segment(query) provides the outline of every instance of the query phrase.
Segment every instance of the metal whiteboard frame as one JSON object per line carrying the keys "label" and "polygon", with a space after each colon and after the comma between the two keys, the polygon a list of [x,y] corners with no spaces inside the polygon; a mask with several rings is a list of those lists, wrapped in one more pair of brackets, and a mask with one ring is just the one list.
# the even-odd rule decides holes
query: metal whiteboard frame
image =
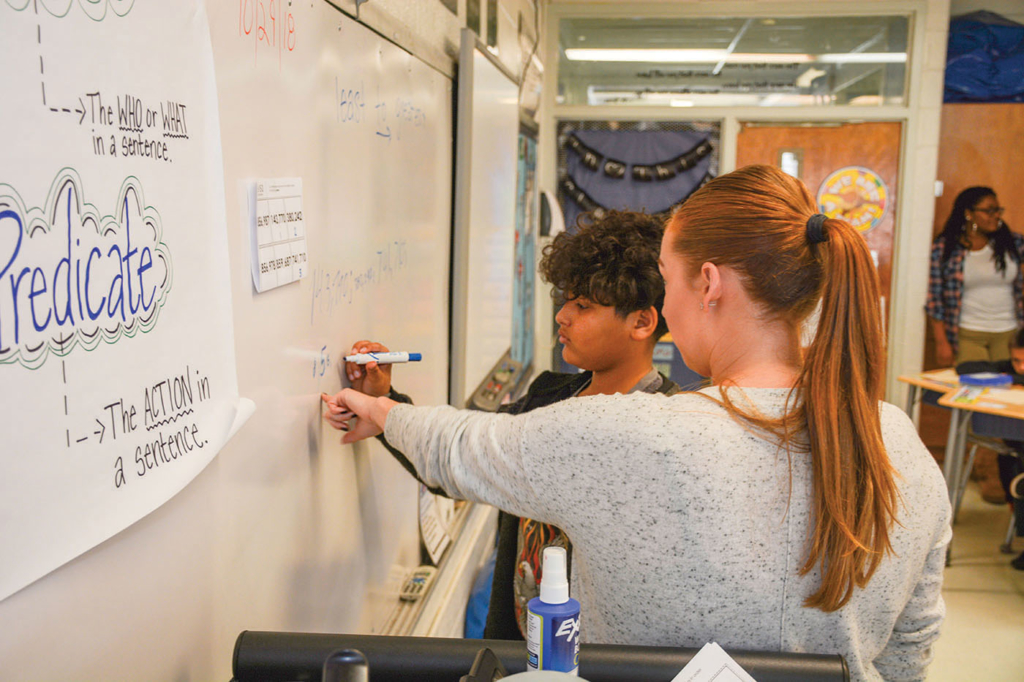
{"label": "metal whiteboard frame", "polygon": [[[456,93],[456,152],[454,168],[455,177],[454,181],[451,280],[449,394],[449,405],[464,409],[469,395],[465,390],[469,310],[468,306],[469,288],[469,253],[471,226],[473,114],[474,53],[479,52],[519,89],[519,79],[510,71],[484,46],[470,29],[464,27],[461,32]],[[508,190],[514,194],[516,188],[512,185]],[[510,260],[510,269],[514,266]]]}

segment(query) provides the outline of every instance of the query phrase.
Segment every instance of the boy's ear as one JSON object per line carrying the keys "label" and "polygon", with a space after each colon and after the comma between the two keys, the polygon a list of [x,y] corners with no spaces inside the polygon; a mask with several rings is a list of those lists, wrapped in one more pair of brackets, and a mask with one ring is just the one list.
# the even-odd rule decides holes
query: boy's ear
{"label": "boy's ear", "polygon": [[638,341],[650,339],[654,334],[658,324],[659,318],[656,307],[652,306],[646,309],[642,309],[634,312],[635,320],[631,332],[631,338]]}

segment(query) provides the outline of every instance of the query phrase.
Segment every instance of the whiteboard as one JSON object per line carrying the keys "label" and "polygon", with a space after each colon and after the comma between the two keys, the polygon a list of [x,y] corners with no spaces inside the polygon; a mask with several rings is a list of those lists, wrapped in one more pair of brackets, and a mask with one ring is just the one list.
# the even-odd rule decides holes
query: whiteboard
{"label": "whiteboard", "polygon": [[451,405],[462,407],[477,386],[510,347],[512,340],[513,296],[519,116],[517,81],[484,48],[469,29],[463,29],[460,53],[456,170],[453,292]]}
{"label": "whiteboard", "polygon": [[[374,632],[397,602],[400,577],[420,563],[416,483],[375,441],[342,447],[338,433],[321,423],[319,394],[340,389],[340,358],[358,338],[379,339],[395,349],[421,352],[425,360],[396,369],[395,386],[425,404],[447,400],[452,156],[452,81],[320,0],[293,3],[235,0],[206,3],[219,113],[225,198],[222,223],[207,228],[226,242],[226,256],[216,261],[230,295],[232,338],[215,371],[237,375],[238,394],[255,402],[257,412],[193,481],[155,511],[97,547],[0,602],[0,656],[7,679],[130,679],[143,670],[152,679],[207,679],[228,674],[233,640],[242,629]],[[258,294],[253,287],[246,187],[259,178],[301,178],[309,270],[300,280]],[[156,45],[179,39],[175,25],[152,20],[152,4],[120,0],[39,2],[67,9],[131,8],[120,28]],[[71,33],[67,45],[122,60],[143,78],[164,68],[202,79],[211,75],[182,60],[151,66],[114,41],[105,43]],[[199,1],[182,2],[180,12],[198,21],[205,15]],[[193,330],[214,322],[202,313],[188,319]],[[183,266],[175,270],[175,286],[196,274]],[[0,16],[14,3],[25,6],[31,0],[3,0]],[[51,656],[54,641],[61,642],[62,656]],[[149,59],[166,58],[154,48]]]}
{"label": "whiteboard", "polygon": [[[416,483],[376,441],[342,447],[339,433],[322,424],[319,393],[339,391],[343,355],[360,339],[380,340],[395,350],[422,352],[424,360],[395,369],[395,386],[422,403],[445,403],[447,378],[452,149],[452,81],[323,2],[275,5],[281,13],[263,34],[257,3],[209,3],[220,104],[225,183],[229,193],[227,216],[239,390],[257,403],[257,412],[220,459],[226,495],[232,507],[222,548],[231,559],[225,571],[256,582],[230,590],[225,616],[233,635],[252,626],[253,590],[273,616],[275,629],[375,630],[388,615],[384,605],[395,601],[395,576],[419,563]],[[256,294],[251,273],[250,217],[246,208],[246,184],[258,178],[301,178],[308,271],[302,280]]]}

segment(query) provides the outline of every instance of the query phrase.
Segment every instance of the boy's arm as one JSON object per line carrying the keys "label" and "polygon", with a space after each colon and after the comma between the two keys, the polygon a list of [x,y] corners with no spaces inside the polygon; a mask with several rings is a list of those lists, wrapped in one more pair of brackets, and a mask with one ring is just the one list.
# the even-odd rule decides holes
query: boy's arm
{"label": "boy's arm", "polygon": [[999,372],[1004,370],[997,369],[997,363],[981,360],[963,362],[956,366],[955,370],[958,375],[993,372]]}
{"label": "boy's arm", "polygon": [[[408,473],[415,477],[417,481],[425,485],[430,492],[436,495],[447,497],[449,496],[442,488],[427,485],[417,473],[415,467],[409,459],[399,450],[390,444],[382,432],[377,438],[379,442],[383,445]],[[412,404],[411,400],[398,402]]]}
{"label": "boy's arm", "polygon": [[[391,454],[401,465],[402,467],[428,489],[432,494],[448,497],[447,493],[440,487],[434,487],[427,485],[417,473],[415,467],[405,454],[390,444],[386,438],[384,433],[380,433],[376,438]],[[396,392],[393,387],[389,387],[386,397],[400,403],[413,405],[413,401],[410,396]]]}
{"label": "boy's arm", "polygon": [[544,371],[540,376],[533,380],[522,397],[515,401],[498,407],[497,413],[506,413],[515,415],[522,414],[533,399],[533,392],[545,376],[550,373]]}
{"label": "boy's arm", "polygon": [[[345,362],[345,372],[353,388],[373,397],[385,396],[399,403],[413,404],[411,397],[395,391],[391,383],[392,364],[369,363],[362,366],[353,363]],[[420,483],[424,483],[418,476],[414,466],[402,452],[392,446],[382,433],[376,437],[406,471],[416,478]],[[388,352],[388,348],[380,343],[362,339],[353,344],[351,353]],[[441,488],[426,486],[433,494],[446,495]]]}
{"label": "boy's arm", "polygon": [[995,362],[983,361],[970,361],[962,363],[956,366],[956,371],[958,375],[981,373],[991,372],[1007,374],[1011,376],[1013,383],[1017,385],[1024,385],[1024,376],[1014,372],[1012,361],[1007,360]]}

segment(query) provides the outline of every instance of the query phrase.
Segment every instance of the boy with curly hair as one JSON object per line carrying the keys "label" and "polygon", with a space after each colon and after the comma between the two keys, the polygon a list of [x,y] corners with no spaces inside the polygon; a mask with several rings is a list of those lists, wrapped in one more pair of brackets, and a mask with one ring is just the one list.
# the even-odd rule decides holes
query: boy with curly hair
{"label": "boy with curly hair", "polygon": [[[641,391],[671,395],[680,387],[652,367],[653,347],[668,328],[660,312],[664,298],[664,283],[657,265],[664,225],[661,219],[640,212],[607,211],[600,215],[582,215],[576,232],[559,234],[543,251],[539,271],[563,302],[556,316],[564,360],[584,371],[577,373],[542,372],[530,385],[525,396],[498,411],[519,414],[573,397]],[[554,545],[571,548],[568,538],[559,528],[502,512],[499,516],[498,545],[489,611],[483,637],[491,639],[522,639],[525,632],[525,604],[538,593],[543,548]],[[402,403],[412,400],[391,388],[391,365],[367,364],[364,368],[347,362],[346,371],[353,388],[372,396],[386,395]],[[328,408],[325,418],[334,428],[347,429],[346,420],[333,418],[341,411],[325,396]],[[355,343],[351,353],[382,352],[388,349],[378,343],[362,341]],[[408,459],[379,436],[383,443],[411,474],[417,473]]]}

